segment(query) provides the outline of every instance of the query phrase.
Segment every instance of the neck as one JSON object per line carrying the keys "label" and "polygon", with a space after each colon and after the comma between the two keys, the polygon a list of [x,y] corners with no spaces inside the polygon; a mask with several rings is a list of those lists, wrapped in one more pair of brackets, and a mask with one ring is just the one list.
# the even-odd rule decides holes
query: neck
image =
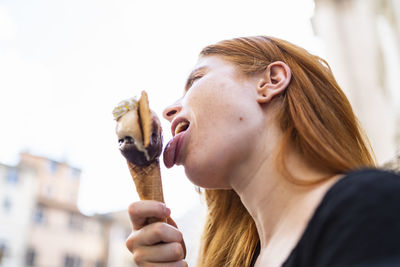
{"label": "neck", "polygon": [[[330,187],[339,177],[328,174],[312,168],[306,164],[303,158],[296,153],[292,152],[288,154],[286,164],[290,166],[290,170],[296,177],[305,181],[313,181],[332,176],[333,179],[326,179],[322,182],[315,185],[298,185],[294,184],[277,170],[275,163],[276,151],[269,151],[263,159],[259,157],[250,164],[243,164],[243,166],[251,166],[245,170],[238,170],[238,179],[233,179],[232,183],[232,187],[240,197],[242,202],[254,220],[257,228],[261,244],[261,248],[265,248],[279,236],[277,239],[283,240],[287,237],[299,237],[305,228],[308,221],[324,195]],[[254,170],[250,173],[248,170]]]}

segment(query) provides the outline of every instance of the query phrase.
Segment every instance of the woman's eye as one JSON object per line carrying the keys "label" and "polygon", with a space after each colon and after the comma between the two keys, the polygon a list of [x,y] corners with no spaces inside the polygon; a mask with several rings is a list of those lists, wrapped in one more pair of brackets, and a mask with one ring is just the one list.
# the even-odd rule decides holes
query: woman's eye
{"label": "woman's eye", "polygon": [[191,77],[188,82],[186,87],[186,91],[191,87],[196,80],[201,78],[204,76],[202,75],[196,75],[192,77]]}
{"label": "woman's eye", "polygon": [[191,80],[190,86],[191,85],[196,81],[196,80],[201,78],[203,76],[201,75],[198,75],[194,76]]}

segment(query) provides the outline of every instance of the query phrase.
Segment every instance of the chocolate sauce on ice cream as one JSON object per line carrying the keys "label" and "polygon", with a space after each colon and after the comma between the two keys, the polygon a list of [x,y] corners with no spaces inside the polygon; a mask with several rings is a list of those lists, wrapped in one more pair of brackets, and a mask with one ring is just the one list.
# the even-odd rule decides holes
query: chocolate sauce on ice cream
{"label": "chocolate sauce on ice cream", "polygon": [[153,121],[153,132],[150,139],[150,143],[148,147],[144,149],[141,144],[137,144],[134,139],[130,136],[126,136],[119,140],[119,148],[123,156],[130,162],[139,166],[148,165],[157,160],[158,160],[161,153],[163,144],[162,141],[161,129],[157,125],[156,121]]}

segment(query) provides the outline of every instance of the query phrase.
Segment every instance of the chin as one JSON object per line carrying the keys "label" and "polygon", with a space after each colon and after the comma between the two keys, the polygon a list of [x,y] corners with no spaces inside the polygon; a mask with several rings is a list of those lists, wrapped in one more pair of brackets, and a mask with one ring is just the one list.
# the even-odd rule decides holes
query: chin
{"label": "chin", "polygon": [[225,180],[226,175],[214,170],[221,170],[215,164],[205,167],[201,164],[184,164],[185,173],[188,178],[193,184],[202,188],[209,189],[232,189]]}

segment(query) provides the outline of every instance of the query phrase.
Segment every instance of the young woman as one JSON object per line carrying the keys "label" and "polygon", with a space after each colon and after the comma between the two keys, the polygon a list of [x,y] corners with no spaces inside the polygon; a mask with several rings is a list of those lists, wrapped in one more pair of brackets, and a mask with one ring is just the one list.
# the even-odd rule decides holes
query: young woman
{"label": "young woman", "polygon": [[[173,138],[164,151],[165,166],[183,165],[188,178],[196,185],[203,188],[209,211],[204,231],[198,265],[203,267],[244,266],[400,266],[400,180],[397,175],[374,169],[374,157],[347,99],[335,80],[329,67],[325,61],[290,43],[276,38],[258,36],[228,40],[206,47],[201,53],[197,64],[188,78],[184,96],[165,110],[164,117],[172,123]],[[138,266],[185,266],[183,236],[173,224],[159,223],[143,225],[147,217],[169,217],[170,211],[164,204],[151,201],[139,201],[130,206],[129,211],[134,230],[127,241],[127,247],[131,251]]]}

